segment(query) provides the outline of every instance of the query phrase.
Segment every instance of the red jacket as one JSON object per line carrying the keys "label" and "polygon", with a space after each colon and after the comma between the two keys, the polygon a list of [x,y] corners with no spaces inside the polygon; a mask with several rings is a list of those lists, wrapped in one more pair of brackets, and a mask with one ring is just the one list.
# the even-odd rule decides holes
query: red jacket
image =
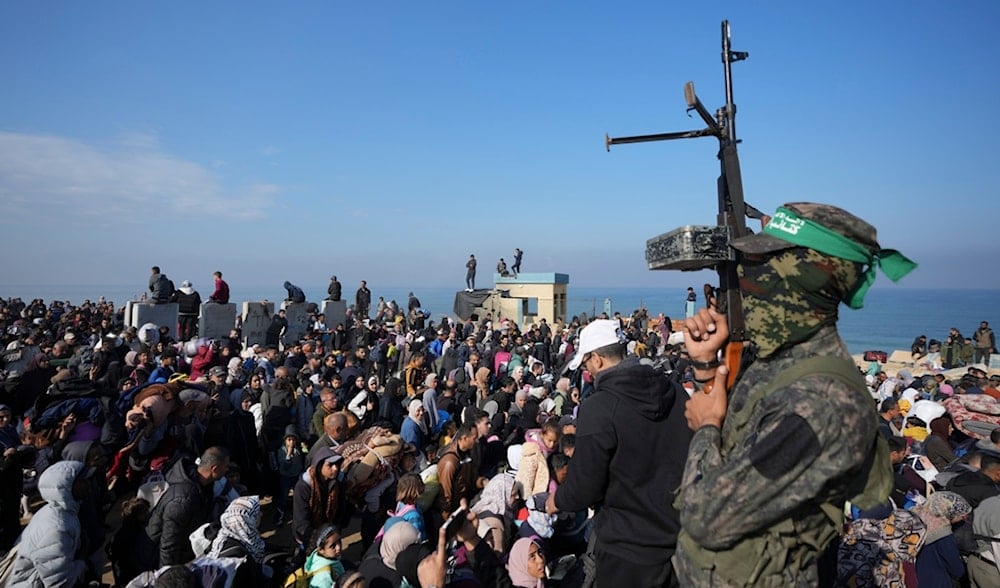
{"label": "red jacket", "polygon": [[229,302],[230,294],[228,284],[220,278],[215,280],[215,289],[210,298],[211,301],[221,304],[226,304]]}
{"label": "red jacket", "polygon": [[191,359],[191,367],[190,380],[196,380],[211,368],[214,357],[214,352],[210,346],[206,345],[201,345],[198,350],[197,354]]}

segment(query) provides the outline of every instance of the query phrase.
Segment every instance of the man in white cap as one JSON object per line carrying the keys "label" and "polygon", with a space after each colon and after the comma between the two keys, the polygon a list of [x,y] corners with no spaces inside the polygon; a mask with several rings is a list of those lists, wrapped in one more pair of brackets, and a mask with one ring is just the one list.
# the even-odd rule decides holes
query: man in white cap
{"label": "man in white cap", "polygon": [[680,526],[679,514],[673,507],[673,490],[679,486],[692,432],[685,427],[684,411],[687,397],[680,385],[652,367],[625,355],[625,339],[617,320],[595,320],[581,331],[579,348],[569,367],[574,370],[582,366],[595,376],[595,391],[581,406],[578,414],[575,452],[567,479],[548,499],[546,506],[549,513],[560,511],[574,512],[596,507],[594,553],[596,559],[595,586],[660,586],[677,585],[669,558],[673,555]]}

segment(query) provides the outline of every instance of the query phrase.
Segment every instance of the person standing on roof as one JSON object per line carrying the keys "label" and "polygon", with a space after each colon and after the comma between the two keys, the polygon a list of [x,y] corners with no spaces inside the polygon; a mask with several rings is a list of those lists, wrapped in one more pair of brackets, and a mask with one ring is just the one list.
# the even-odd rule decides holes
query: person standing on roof
{"label": "person standing on roof", "polygon": [[466,276],[466,291],[471,292],[475,290],[475,281],[477,261],[476,260],[474,254],[470,254],[469,258],[466,264],[467,271]]}

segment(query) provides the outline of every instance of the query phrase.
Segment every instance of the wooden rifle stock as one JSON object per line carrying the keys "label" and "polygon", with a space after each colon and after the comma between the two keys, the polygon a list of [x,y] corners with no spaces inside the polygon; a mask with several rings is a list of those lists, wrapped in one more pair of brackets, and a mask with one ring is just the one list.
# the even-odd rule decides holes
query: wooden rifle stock
{"label": "wooden rifle stock", "polygon": [[[731,391],[735,384],[741,365],[744,346],[744,340],[735,340],[731,337],[723,349],[721,361],[729,370],[727,375],[726,384],[726,390]],[[715,289],[711,284],[705,284],[703,288],[707,307],[715,306],[717,312],[725,314],[727,309],[722,309],[716,304]]]}

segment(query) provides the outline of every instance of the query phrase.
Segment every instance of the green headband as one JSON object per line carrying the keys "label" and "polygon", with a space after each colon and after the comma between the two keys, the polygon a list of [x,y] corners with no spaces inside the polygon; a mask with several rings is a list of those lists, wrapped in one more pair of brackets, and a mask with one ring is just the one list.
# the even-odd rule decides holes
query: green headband
{"label": "green headband", "polygon": [[916,268],[917,264],[897,251],[890,249],[882,249],[873,254],[868,248],[826,227],[811,220],[803,218],[787,208],[779,207],[774,216],[764,228],[762,232],[793,244],[809,248],[824,254],[867,265],[864,276],[845,301],[850,308],[862,308],[864,297],[876,277],[876,268],[880,267],[885,275],[895,282],[902,278]]}

